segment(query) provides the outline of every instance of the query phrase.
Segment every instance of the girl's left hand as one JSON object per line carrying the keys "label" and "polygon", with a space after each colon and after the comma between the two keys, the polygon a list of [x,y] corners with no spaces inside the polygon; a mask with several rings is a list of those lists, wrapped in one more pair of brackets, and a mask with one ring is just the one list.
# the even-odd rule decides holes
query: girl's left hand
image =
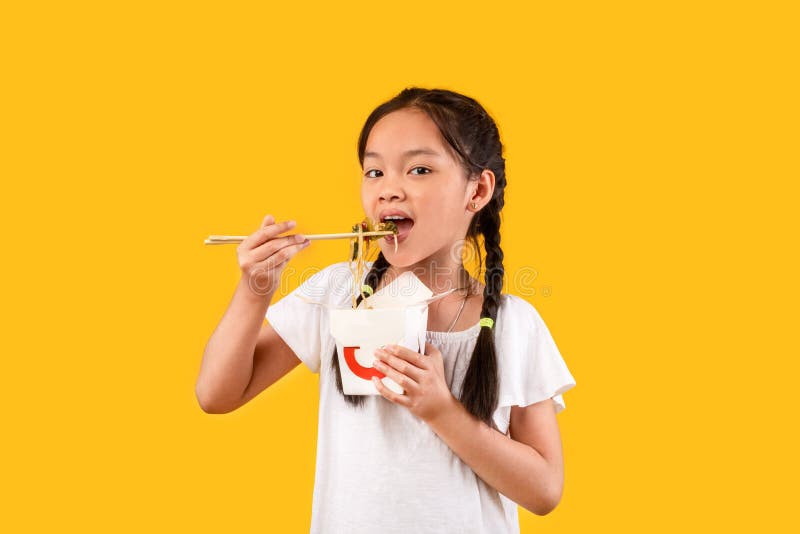
{"label": "girl's left hand", "polygon": [[404,389],[405,393],[401,395],[387,388],[376,376],[371,380],[380,394],[391,402],[405,406],[415,415],[428,423],[453,405],[455,399],[446,383],[442,355],[440,351],[430,343],[426,343],[424,355],[396,345],[388,345],[381,349],[375,350],[374,354],[376,359],[373,365],[376,369],[390,378]]}

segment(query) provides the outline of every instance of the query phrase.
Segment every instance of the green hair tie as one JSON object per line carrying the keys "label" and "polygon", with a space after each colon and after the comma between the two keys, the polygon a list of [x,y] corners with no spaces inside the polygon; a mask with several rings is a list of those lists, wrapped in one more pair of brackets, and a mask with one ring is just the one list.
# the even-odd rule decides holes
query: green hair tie
{"label": "green hair tie", "polygon": [[371,296],[373,293],[373,289],[371,286],[364,284],[366,285],[362,285],[361,289],[362,293],[365,293]]}
{"label": "green hair tie", "polygon": [[479,324],[483,327],[487,327],[491,329],[492,329],[494,322],[491,318],[485,317],[487,318],[481,318]]}

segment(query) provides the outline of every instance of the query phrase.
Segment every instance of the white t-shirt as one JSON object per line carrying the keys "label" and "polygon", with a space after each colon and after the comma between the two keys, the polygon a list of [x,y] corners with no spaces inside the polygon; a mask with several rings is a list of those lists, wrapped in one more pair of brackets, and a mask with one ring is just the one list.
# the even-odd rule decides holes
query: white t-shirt
{"label": "white t-shirt", "polygon": [[[519,532],[517,504],[485,483],[421,420],[404,407],[379,396],[368,396],[362,409],[349,406],[337,389],[331,364],[335,343],[329,332],[327,309],[295,297],[299,295],[340,308],[351,303],[353,281],[348,262],[339,262],[316,273],[288,295],[268,307],[266,319],[310,371],[321,374],[315,485],[312,505],[311,534],[472,533],[498,534]],[[514,295],[502,294],[494,328],[500,381],[499,403],[493,419],[501,432],[508,432],[511,405],[525,406],[553,397],[557,413],[565,408],[562,394],[576,384],[540,315],[530,303]],[[469,329],[455,332],[427,332],[427,340],[442,352],[446,379],[451,391],[457,397],[481,326],[477,323]]]}

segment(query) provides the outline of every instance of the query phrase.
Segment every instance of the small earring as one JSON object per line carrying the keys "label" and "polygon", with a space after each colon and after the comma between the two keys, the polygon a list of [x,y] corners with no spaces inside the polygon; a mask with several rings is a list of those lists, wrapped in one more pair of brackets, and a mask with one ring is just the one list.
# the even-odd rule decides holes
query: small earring
{"label": "small earring", "polygon": [[478,206],[477,203],[473,202],[471,204],[472,209],[477,209]]}

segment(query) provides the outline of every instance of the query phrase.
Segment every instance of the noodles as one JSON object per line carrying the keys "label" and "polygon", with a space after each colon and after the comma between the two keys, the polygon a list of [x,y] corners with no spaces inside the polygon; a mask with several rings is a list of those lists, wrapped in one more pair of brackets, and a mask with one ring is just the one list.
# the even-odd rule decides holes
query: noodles
{"label": "noodles", "polygon": [[352,308],[356,310],[358,297],[362,295],[361,281],[363,278],[367,260],[372,242],[376,239],[382,238],[384,236],[364,236],[363,232],[388,231],[394,232],[395,236],[394,240],[395,252],[397,249],[397,240],[396,235],[398,231],[396,224],[392,222],[378,223],[376,224],[368,218],[352,226],[352,232],[360,234],[350,240],[350,269],[354,281],[353,285]]}

